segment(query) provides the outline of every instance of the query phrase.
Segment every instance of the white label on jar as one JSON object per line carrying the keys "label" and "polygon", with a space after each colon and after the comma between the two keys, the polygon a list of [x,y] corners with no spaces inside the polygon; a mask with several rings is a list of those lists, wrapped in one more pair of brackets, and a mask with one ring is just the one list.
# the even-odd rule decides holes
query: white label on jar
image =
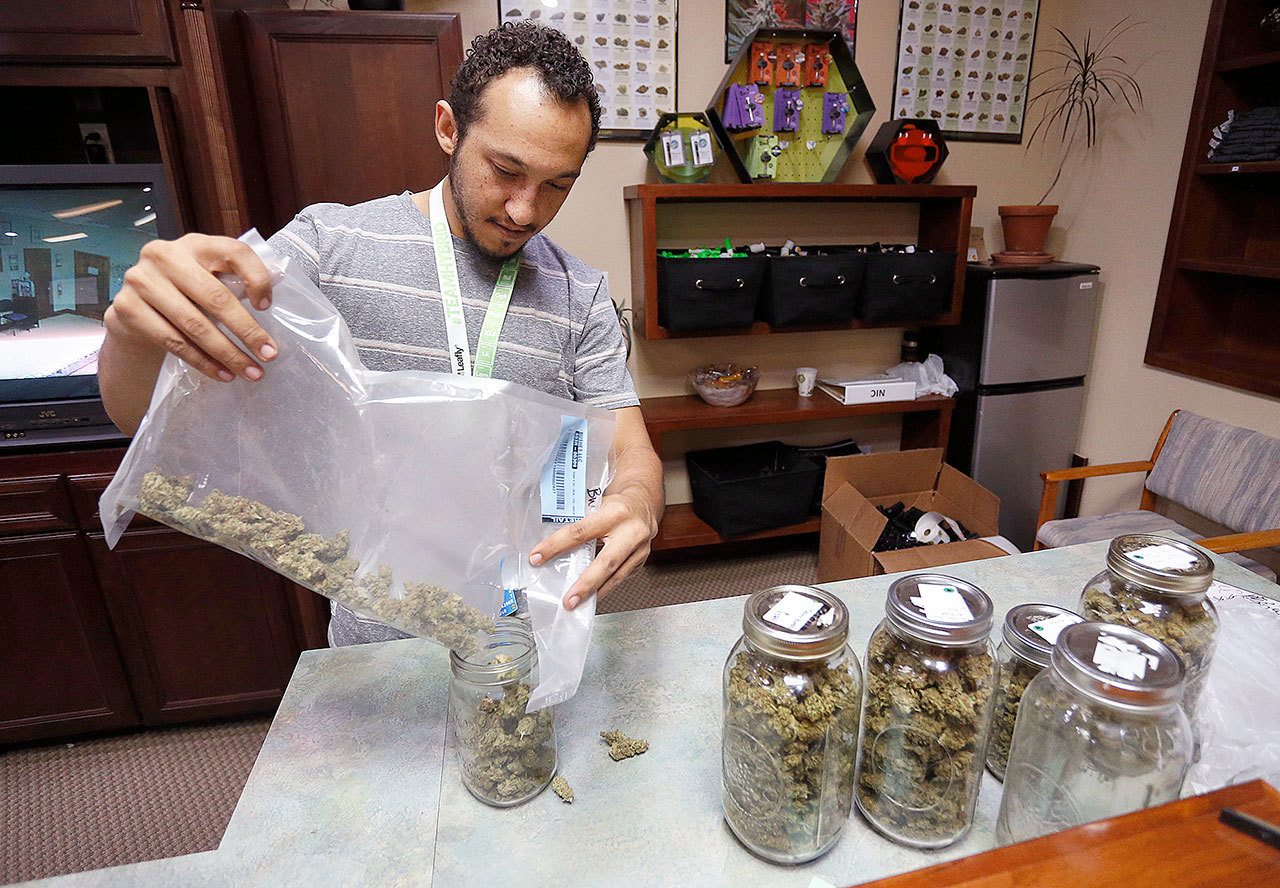
{"label": "white label on jar", "polygon": [[955,586],[947,585],[920,583],[918,587],[919,595],[910,600],[924,611],[928,619],[948,623],[960,623],[971,622],[974,618],[963,596]]}
{"label": "white label on jar", "polygon": [[1143,651],[1135,645],[1122,639],[1103,634],[1099,636],[1093,656],[1093,661],[1101,671],[1125,680],[1139,680],[1145,677],[1148,666],[1155,668],[1159,663],[1158,658]]}
{"label": "white label on jar", "polygon": [[1126,553],[1127,557],[1145,566],[1158,570],[1184,570],[1193,567],[1198,559],[1192,554],[1173,546],[1161,544],[1145,547]]}
{"label": "white label on jar", "polygon": [[787,592],[762,616],[765,621],[793,632],[798,632],[805,628],[816,615],[827,607],[826,603],[795,592]]}
{"label": "white label on jar", "polygon": [[1073,614],[1060,614],[1053,617],[1030,624],[1028,628],[1045,639],[1048,644],[1052,645],[1056,644],[1060,632],[1067,626],[1082,622],[1081,618]]}

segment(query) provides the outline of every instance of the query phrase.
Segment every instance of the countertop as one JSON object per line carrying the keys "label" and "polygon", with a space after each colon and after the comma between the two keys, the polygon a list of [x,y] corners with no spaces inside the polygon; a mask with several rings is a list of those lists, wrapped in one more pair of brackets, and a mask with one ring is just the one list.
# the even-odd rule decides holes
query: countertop
{"label": "countertop", "polygon": [[[842,887],[991,849],[1001,786],[985,774],[973,830],[959,844],[931,853],[897,846],[875,833],[855,811],[835,849],[815,862],[795,867],[776,866],[754,857],[734,839],[721,819],[719,776],[721,670],[740,631],[743,597],[738,597],[599,616],[582,684],[577,696],[555,709],[561,772],[574,787],[576,801],[565,805],[549,790],[523,806],[499,810],[478,803],[462,786],[446,726],[447,652],[432,643],[410,640],[303,653],[218,851],[37,881],[40,886],[261,885],[493,886],[598,885],[808,886],[816,877]],[[1083,584],[1104,565],[1106,542],[941,567],[940,572],[975,582],[993,598],[998,624],[1009,607],[1032,600],[1075,606]],[[850,644],[864,660],[866,643],[883,614],[884,595],[894,575],[828,584],[850,607]],[[1280,588],[1214,555],[1218,580],[1280,600]],[[598,735],[611,728],[652,742],[647,755],[614,763]]]}

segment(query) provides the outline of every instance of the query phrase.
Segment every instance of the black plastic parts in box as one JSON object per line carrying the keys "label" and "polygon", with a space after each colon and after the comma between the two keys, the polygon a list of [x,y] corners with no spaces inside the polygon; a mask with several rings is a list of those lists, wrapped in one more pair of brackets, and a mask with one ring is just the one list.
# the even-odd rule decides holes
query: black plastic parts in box
{"label": "black plastic parts in box", "polygon": [[918,250],[914,252],[872,252],[867,255],[867,262],[858,312],[860,318],[869,323],[920,322],[931,320],[947,312],[951,307],[952,288],[957,256],[952,252]]}
{"label": "black plastic parts in box", "polygon": [[658,297],[659,323],[669,331],[683,333],[703,330],[748,327],[755,321],[757,305],[766,272],[768,260],[764,254],[743,257],[717,258],[658,257]]}
{"label": "black plastic parts in box", "polygon": [[781,527],[805,521],[809,516],[820,472],[818,463],[777,441],[758,444],[690,452],[686,456],[695,514],[722,535],[728,537]]}
{"label": "black plastic parts in box", "polygon": [[775,326],[846,324],[853,320],[868,256],[851,248],[815,248],[816,252],[801,256],[770,255],[768,278],[760,304],[762,317]]}

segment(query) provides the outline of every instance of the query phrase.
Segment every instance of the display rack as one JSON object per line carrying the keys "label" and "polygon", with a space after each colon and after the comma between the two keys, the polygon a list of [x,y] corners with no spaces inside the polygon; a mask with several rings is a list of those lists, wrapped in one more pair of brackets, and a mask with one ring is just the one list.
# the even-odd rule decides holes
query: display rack
{"label": "display rack", "polygon": [[1237,163],[1205,163],[1212,128],[1226,119],[1228,111],[1240,113],[1259,107],[1280,104],[1280,52],[1267,48],[1259,24],[1262,8],[1252,0],[1215,0],[1210,17],[1145,357],[1149,365],[1267,395],[1280,396],[1280,221],[1280,161]]}
{"label": "display rack", "polygon": [[[869,324],[856,320],[847,325],[819,327],[774,329],[764,322],[756,322],[750,328],[682,334],[672,333],[658,323],[658,288],[659,210],[662,205],[760,201],[783,202],[911,203],[920,207],[916,244],[931,249],[954,251],[957,255],[950,311],[919,324],[952,325],[959,323],[973,199],[977,193],[975,186],[929,185],[809,184],[755,184],[644,184],[624,187],[630,235],[632,280],[632,304],[636,318],[636,327],[646,340],[725,335],[754,335],[872,327],[902,327],[903,323]],[[840,242],[839,233],[832,233],[833,242]]]}
{"label": "display rack", "polygon": [[[747,427],[879,415],[902,415],[901,448],[906,449],[929,447],[946,448],[954,399],[935,395],[927,395],[912,401],[883,402],[857,405],[844,405],[821,392],[804,398],[791,388],[756,392],[747,402],[732,408],[712,407],[695,395],[643,399],[641,405],[648,433],[656,451],[661,455],[665,434],[691,430]],[[695,515],[690,504],[675,504],[667,507],[652,547],[655,552],[817,532],[820,522],[817,515],[799,524],[730,538],[723,537]]]}

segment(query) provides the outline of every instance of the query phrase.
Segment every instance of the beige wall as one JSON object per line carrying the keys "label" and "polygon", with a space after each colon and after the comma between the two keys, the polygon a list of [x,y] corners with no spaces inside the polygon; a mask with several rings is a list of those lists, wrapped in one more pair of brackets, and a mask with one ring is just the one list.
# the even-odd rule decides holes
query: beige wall
{"label": "beige wall", "polygon": [[[1050,243],[1067,258],[1095,262],[1103,266],[1103,298],[1080,449],[1094,464],[1145,456],[1169,412],[1179,406],[1280,435],[1280,410],[1275,399],[1263,398],[1146,367],[1142,362],[1210,0],[1152,0],[1139,13],[1149,23],[1124,44],[1145,87],[1146,105],[1138,117],[1108,118],[1098,152],[1073,162],[1052,199],[1062,205]],[[874,371],[897,362],[898,330],[637,342],[631,365],[642,397],[684,393],[686,371],[712,360],[748,361],[760,365],[765,389],[788,386],[794,366],[813,365],[832,371]],[[626,185],[653,179],[638,143],[602,143],[592,156],[578,185],[547,233],[582,259],[608,272],[615,297],[630,299],[628,236],[621,192]],[[1051,147],[952,142],[952,153],[938,182],[977,185],[974,224],[984,226],[989,249],[1002,247],[996,207],[1003,203],[1034,203],[1052,178],[1056,157]],[[725,71],[722,53],[724,0],[680,0],[678,93],[681,110],[704,108]],[[842,177],[845,181],[870,182],[860,151],[885,117],[892,94],[898,0],[861,0],[857,62],[879,110]],[[775,228],[781,235],[835,223],[852,237],[876,238],[899,228],[905,220],[880,215],[803,220],[757,205],[757,215],[743,220],[701,209],[676,220],[682,234],[703,235],[710,241]],[[1037,48],[1042,50],[1056,39],[1055,25],[1075,36],[1090,27],[1104,30],[1129,10],[1101,0],[1042,0]],[[409,0],[409,9],[461,11],[465,42],[496,25],[495,0]],[[1092,481],[1086,491],[1085,511],[1135,507],[1138,480]],[[882,421],[857,424],[850,431],[876,447],[892,446],[897,426]],[[682,442],[690,448],[793,433],[793,429],[757,429],[732,439],[719,435],[691,435]],[[680,459],[667,460],[672,501],[688,499]],[[829,439],[851,429],[837,423],[807,430],[811,439]],[[1053,58],[1041,50],[1036,57],[1038,70]]]}

